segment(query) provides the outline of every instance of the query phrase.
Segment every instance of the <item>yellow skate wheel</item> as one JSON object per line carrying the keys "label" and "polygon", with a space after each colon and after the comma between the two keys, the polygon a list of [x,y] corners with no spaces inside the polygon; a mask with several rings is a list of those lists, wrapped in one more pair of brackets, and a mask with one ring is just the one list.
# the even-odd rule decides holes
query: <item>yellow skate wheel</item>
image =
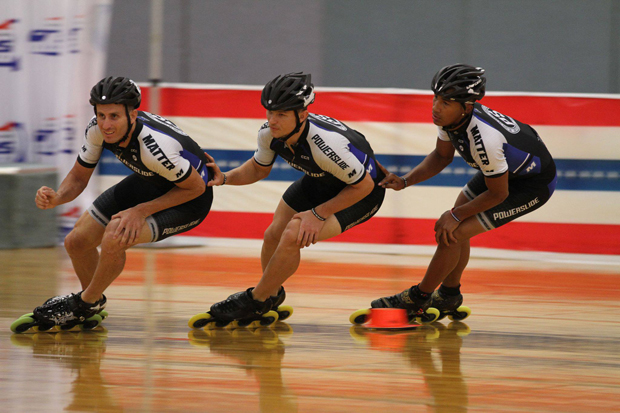
{"label": "yellow skate wheel", "polygon": [[370,309],[360,309],[351,314],[349,318],[350,323],[356,325],[361,325],[365,323],[369,320],[370,313]]}
{"label": "yellow skate wheel", "polygon": [[106,319],[109,315],[107,311],[105,310],[101,310],[98,314],[101,316],[102,320],[102,321]]}
{"label": "yellow skate wheel", "polygon": [[278,318],[279,321],[283,321],[289,318],[293,313],[293,307],[286,305],[282,305],[284,306],[280,306],[276,309],[276,313],[277,311],[279,317]]}
{"label": "yellow skate wheel", "polygon": [[414,318],[418,323],[427,324],[435,322],[439,317],[440,313],[440,311],[433,307],[429,307],[422,316],[418,316]]}
{"label": "yellow skate wheel", "polygon": [[212,317],[210,314],[206,313],[199,313],[192,317],[188,322],[188,326],[193,329],[202,328],[206,326],[207,324],[211,324],[212,322]]}
{"label": "yellow skate wheel", "polygon": [[465,306],[460,306],[448,317],[452,320],[458,321],[466,319],[470,314],[471,316],[471,310],[469,307]]}
{"label": "yellow skate wheel", "polygon": [[264,314],[263,314],[260,320],[256,320],[259,322],[256,326],[257,327],[263,326],[265,327],[270,326],[274,324],[278,321],[279,317],[279,316],[278,312],[272,310],[268,312]]}

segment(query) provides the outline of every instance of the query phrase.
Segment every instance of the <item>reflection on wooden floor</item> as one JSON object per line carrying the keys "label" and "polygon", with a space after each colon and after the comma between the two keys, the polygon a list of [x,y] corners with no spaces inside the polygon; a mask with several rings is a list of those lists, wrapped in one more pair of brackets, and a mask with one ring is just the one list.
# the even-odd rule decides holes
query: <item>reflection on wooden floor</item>
{"label": "reflection on wooden floor", "polygon": [[214,302],[256,283],[260,267],[258,250],[232,252],[222,248],[137,249],[129,253],[125,272],[107,292],[110,317],[104,321],[105,328],[89,332],[44,333],[13,335],[8,328],[13,320],[55,294],[77,291],[79,286],[63,249],[0,251],[0,412],[8,412],[374,412],[388,411],[425,412],[620,412],[620,268],[616,265],[474,259],[465,275],[463,290],[466,304],[472,308],[473,315],[463,322],[444,321],[401,333],[373,331],[349,326],[348,316],[353,311],[367,306],[373,298],[401,290],[420,280],[430,257],[345,254],[307,250],[297,275],[287,283],[288,302],[296,312],[286,323],[280,322],[272,329],[245,330],[188,330],[187,320]]}

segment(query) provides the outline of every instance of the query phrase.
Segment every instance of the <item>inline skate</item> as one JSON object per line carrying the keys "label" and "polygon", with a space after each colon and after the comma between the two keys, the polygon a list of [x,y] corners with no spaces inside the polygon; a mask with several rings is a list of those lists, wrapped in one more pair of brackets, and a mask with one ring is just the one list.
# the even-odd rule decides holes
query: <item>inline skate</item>
{"label": "inline skate", "polygon": [[82,330],[90,330],[100,325],[103,318],[107,317],[107,313],[103,309],[107,301],[105,296],[93,304],[85,303],[81,298],[81,291],[80,293],[53,297],[45,301],[43,305],[36,307],[32,313],[25,314],[11,324],[10,329],[15,333],[23,333],[31,329],[34,332],[51,331],[65,331],[70,330],[77,326]]}
{"label": "inline skate", "polygon": [[213,304],[208,312],[198,314],[191,318],[188,323],[190,328],[205,328],[209,329],[220,327],[220,328],[230,326],[230,328],[245,327],[249,327],[272,326],[279,318],[277,311],[271,311],[274,303],[272,296],[263,302],[254,299],[252,295],[253,287],[246,290],[230,295],[226,300]]}
{"label": "inline skate", "polygon": [[450,296],[443,293],[441,287],[432,293],[430,306],[438,309],[440,313],[437,320],[441,320],[447,316],[452,320],[456,320],[458,321],[466,319],[471,313],[471,308],[462,305],[463,299],[462,294]]}

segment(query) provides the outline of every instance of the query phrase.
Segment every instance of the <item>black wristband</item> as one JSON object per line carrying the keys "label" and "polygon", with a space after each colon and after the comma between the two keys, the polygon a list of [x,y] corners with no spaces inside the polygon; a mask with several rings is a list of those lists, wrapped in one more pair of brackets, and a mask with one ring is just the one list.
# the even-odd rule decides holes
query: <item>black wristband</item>
{"label": "black wristband", "polygon": [[223,177],[223,184],[222,182],[221,186],[225,185],[227,181],[227,177],[226,174],[222,173]]}
{"label": "black wristband", "polygon": [[408,185],[407,179],[404,176],[400,178],[404,181],[404,185],[403,189],[407,187]]}
{"label": "black wristband", "polygon": [[325,221],[327,219],[325,218],[324,218],[318,214],[315,210],[315,208],[312,208],[311,211],[313,213],[315,217],[321,221]]}

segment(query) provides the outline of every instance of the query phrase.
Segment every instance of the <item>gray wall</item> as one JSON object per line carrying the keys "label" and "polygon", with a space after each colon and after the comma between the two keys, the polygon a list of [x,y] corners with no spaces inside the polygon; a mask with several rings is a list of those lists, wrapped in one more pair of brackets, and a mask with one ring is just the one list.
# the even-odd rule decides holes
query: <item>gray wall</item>
{"label": "gray wall", "polygon": [[[487,90],[589,93],[620,93],[620,0],[304,0],[165,0],[163,82],[176,82],[262,85],[279,73],[295,71],[311,72],[316,86],[361,87],[390,87],[428,89],[433,73],[446,64],[461,62],[484,67],[487,71],[488,83]],[[128,76],[143,82],[149,80],[150,0],[115,0],[107,68],[108,74]]]}

